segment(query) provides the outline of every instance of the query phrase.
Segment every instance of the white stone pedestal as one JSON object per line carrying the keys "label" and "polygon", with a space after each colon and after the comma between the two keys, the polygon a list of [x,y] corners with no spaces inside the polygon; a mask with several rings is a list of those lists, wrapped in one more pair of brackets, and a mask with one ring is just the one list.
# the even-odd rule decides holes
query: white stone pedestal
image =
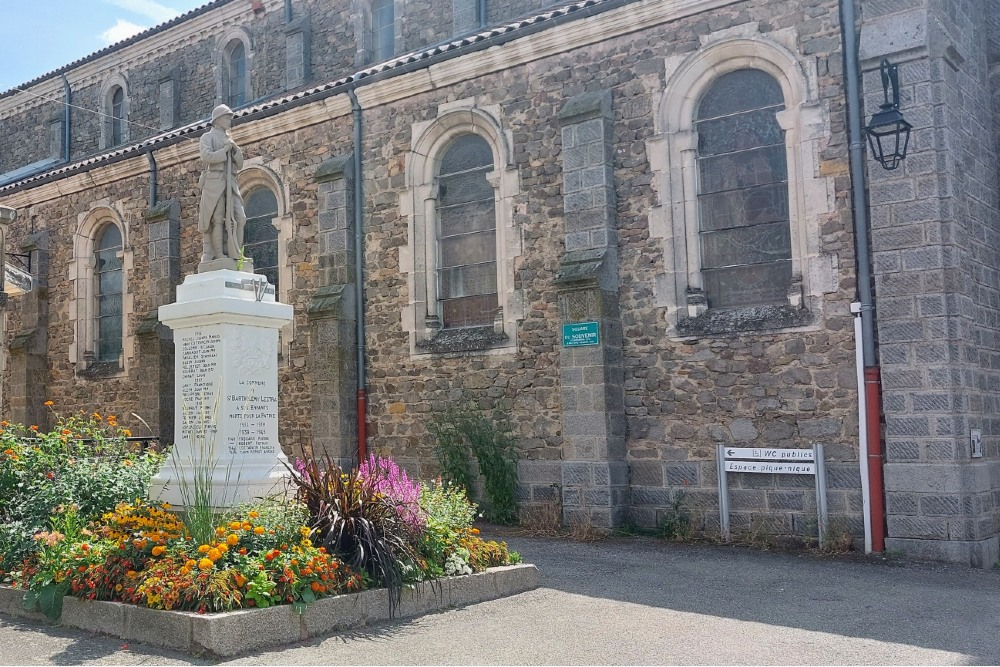
{"label": "white stone pedestal", "polygon": [[187,276],[177,290],[177,302],[159,308],[159,320],[173,330],[175,347],[175,433],[173,453],[152,482],[151,497],[179,507],[193,494],[197,477],[211,478],[211,503],[220,509],[284,490],[289,476],[283,463],[287,461],[278,444],[278,397],[277,360],[280,328],[292,320],[293,307],[275,302],[274,289],[262,276],[227,269]]}

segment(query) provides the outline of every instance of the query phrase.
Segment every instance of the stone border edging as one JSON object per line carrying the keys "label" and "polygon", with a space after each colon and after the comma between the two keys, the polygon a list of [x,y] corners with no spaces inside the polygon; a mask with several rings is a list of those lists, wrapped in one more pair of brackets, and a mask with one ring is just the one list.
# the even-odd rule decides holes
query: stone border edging
{"label": "stone border edging", "polygon": [[[334,631],[373,625],[389,621],[388,593],[384,588],[321,599],[306,606],[302,614],[295,613],[291,605],[209,614],[157,610],[116,602],[88,601],[66,596],[59,624],[191,654],[225,658],[268,647],[288,644],[328,634]],[[489,569],[485,572],[422,582],[403,591],[402,601],[395,618],[409,618],[435,611],[482,602],[531,590],[539,586],[539,572],[533,564],[520,564]],[[24,590],[0,586],[0,614],[47,622],[42,614],[25,610],[22,605]]]}

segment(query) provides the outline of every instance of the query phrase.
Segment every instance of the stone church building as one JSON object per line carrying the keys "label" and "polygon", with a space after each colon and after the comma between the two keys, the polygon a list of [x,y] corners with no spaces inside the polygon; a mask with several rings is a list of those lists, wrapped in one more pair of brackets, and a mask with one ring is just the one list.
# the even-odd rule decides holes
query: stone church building
{"label": "stone church building", "polygon": [[[1000,8],[991,0],[855,0],[847,23],[843,0],[217,0],[0,95],[0,196],[8,277],[3,308],[2,413],[22,423],[50,424],[47,399],[61,412],[101,409],[140,433],[173,439],[173,351],[171,332],[156,317],[200,260],[198,140],[219,102],[237,110],[232,133],[247,158],[239,177],[248,215],[246,252],[295,314],[280,336],[280,437],[286,452],[314,451],[349,460],[360,447],[394,456],[418,476],[436,473],[427,425],[432,414],[465,399],[508,410],[518,439],[522,503],[558,509],[567,523],[653,526],[669,517],[677,497],[709,534],[720,530],[718,446],[796,448],[824,445],[829,527],[863,537],[867,525],[908,554],[988,566],[997,560],[1000,520],[1000,379]],[[729,473],[731,530],[806,535],[817,529],[813,476]],[[864,124],[884,100],[878,69],[883,57],[899,67],[900,110],[913,127],[906,159],[891,172],[869,159],[851,169],[850,73],[860,69]],[[874,319],[874,358],[861,359],[852,303]],[[860,367],[881,387],[881,401],[866,401]],[[874,465],[885,489],[868,484]]]}

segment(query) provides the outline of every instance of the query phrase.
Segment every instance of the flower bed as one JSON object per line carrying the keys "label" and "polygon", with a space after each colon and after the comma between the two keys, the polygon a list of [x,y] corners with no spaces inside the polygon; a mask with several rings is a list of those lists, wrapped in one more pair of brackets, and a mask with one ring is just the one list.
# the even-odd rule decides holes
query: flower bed
{"label": "flower bed", "polygon": [[[0,464],[0,581],[23,593],[23,606],[57,620],[62,614],[66,596],[87,601],[119,602],[151,609],[205,614],[288,605],[292,613],[303,614],[310,602],[381,587],[389,618],[403,605],[403,590],[425,581],[518,563],[521,557],[501,543],[482,541],[472,523],[476,510],[461,490],[440,481],[419,484],[409,479],[392,460],[374,457],[352,470],[342,470],[331,462],[300,461],[293,476],[296,500],[267,499],[218,514],[209,506],[190,504],[180,515],[143,497],[163,455],[130,451],[116,419],[95,414],[62,419],[50,434],[6,425],[0,435],[5,450]],[[86,474],[66,472],[80,466]]]}

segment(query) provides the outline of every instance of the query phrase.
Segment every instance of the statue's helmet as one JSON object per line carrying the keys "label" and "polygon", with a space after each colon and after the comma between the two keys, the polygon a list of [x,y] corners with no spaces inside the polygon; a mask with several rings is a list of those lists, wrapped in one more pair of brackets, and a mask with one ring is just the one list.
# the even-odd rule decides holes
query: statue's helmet
{"label": "statue's helmet", "polygon": [[211,122],[215,122],[219,118],[223,116],[227,116],[231,117],[234,116],[234,112],[229,106],[224,104],[220,104],[213,109],[211,116]]}

